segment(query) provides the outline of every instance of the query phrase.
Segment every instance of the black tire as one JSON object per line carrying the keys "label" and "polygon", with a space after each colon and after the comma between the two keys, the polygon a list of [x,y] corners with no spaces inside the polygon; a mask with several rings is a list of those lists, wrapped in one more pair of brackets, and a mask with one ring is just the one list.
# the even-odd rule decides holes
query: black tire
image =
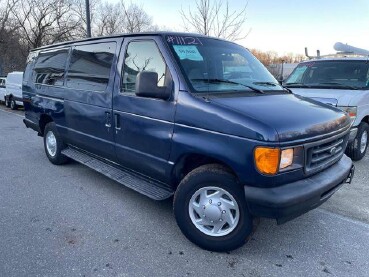
{"label": "black tire", "polygon": [[[45,152],[50,162],[56,165],[59,165],[67,163],[69,159],[60,152],[66,147],[66,146],[62,140],[57,130],[56,126],[54,122],[50,122],[45,126],[44,133],[43,142],[44,140],[44,146]],[[56,144],[55,150],[54,156],[52,152],[53,151],[48,150],[47,143],[47,139],[49,131],[55,138]]]}
{"label": "black tire", "polygon": [[[204,249],[208,250],[221,252],[234,250],[244,245],[251,235],[253,231],[253,220],[250,214],[246,203],[242,186],[237,182],[237,178],[225,168],[216,164],[202,166],[192,171],[182,180],[177,189],[174,198],[174,213],[178,226],[186,237],[192,242]],[[229,193],[235,200],[239,208],[239,219],[233,230],[227,234],[219,236],[212,236],[202,231],[195,226],[190,215],[189,205],[192,197],[201,189],[209,186],[219,188]]]}
{"label": "black tire", "polygon": [[369,134],[369,125],[365,122],[361,122],[358,127],[357,135],[356,136],[354,140],[349,144],[348,145],[346,149],[346,153],[352,160],[356,161],[360,160],[365,156],[368,146],[368,139],[367,141],[364,151],[361,150],[361,143],[360,143],[362,139],[366,132],[366,137],[368,138]]}
{"label": "black tire", "polygon": [[5,106],[9,108],[10,108],[10,102],[8,97],[6,97],[5,100]]}
{"label": "black tire", "polygon": [[10,102],[10,108],[13,110],[17,110],[18,107],[14,99],[11,99]]}

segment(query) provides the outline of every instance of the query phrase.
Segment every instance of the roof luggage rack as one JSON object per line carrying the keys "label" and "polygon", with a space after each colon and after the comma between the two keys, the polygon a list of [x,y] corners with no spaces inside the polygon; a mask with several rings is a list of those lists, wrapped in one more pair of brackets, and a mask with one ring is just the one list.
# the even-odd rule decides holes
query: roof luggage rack
{"label": "roof luggage rack", "polygon": [[349,57],[365,57],[369,59],[369,51],[364,49],[359,48],[346,44],[340,43],[342,42],[336,42],[333,47],[338,52],[334,54],[321,55],[319,50],[317,50],[317,55],[315,56],[309,56],[307,47],[305,47],[305,55],[310,59],[330,58]]}

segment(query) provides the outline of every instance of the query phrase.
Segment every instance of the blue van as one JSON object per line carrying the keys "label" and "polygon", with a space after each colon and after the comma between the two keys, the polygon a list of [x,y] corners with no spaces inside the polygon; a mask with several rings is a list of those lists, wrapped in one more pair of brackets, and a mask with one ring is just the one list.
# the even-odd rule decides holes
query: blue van
{"label": "blue van", "polygon": [[282,224],[320,205],[344,184],[351,181],[354,171],[351,159],[344,155],[351,124],[350,117],[339,109],[293,94],[278,83],[248,50],[238,45],[224,40],[186,33],[141,33],[88,39],[43,47],[33,50],[29,55],[23,81],[23,98],[25,109],[24,125],[35,130],[43,139],[46,155],[51,163],[59,165],[73,159],[155,200],[162,200],[174,196],[174,215],[181,230],[187,238],[204,249],[219,251],[227,251],[240,247],[252,235],[254,219],[261,217],[273,218]]}

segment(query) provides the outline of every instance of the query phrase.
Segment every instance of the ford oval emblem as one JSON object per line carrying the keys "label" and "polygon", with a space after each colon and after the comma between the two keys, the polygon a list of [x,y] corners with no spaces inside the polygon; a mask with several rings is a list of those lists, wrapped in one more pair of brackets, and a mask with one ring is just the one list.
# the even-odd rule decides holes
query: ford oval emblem
{"label": "ford oval emblem", "polygon": [[338,148],[334,147],[330,149],[330,154],[332,155],[336,154],[337,150],[337,149]]}

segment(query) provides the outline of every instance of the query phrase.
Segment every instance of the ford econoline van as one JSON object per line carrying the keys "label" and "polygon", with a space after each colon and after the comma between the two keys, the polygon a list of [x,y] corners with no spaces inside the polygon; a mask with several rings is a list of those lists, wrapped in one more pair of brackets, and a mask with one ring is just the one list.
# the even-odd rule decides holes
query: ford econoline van
{"label": "ford econoline van", "polygon": [[6,106],[11,108],[12,110],[16,110],[19,106],[23,106],[22,92],[22,88],[23,72],[12,72],[7,75],[6,82],[6,91],[5,102]]}
{"label": "ford econoline van", "polygon": [[42,47],[30,52],[23,81],[23,100],[25,104],[25,125],[42,136],[46,155],[51,163],[59,165],[73,159],[136,191],[156,200],[161,200],[173,197],[174,215],[180,229],[187,238],[204,249],[219,251],[228,251],[241,246],[252,235],[254,218],[264,217],[276,219],[278,223],[286,222],[320,205],[330,197],[346,182],[351,182],[354,170],[351,159],[344,155],[351,125],[350,117],[339,109],[296,95],[283,88],[248,50],[236,44],[224,40],[186,33],[141,33],[88,39]]}

